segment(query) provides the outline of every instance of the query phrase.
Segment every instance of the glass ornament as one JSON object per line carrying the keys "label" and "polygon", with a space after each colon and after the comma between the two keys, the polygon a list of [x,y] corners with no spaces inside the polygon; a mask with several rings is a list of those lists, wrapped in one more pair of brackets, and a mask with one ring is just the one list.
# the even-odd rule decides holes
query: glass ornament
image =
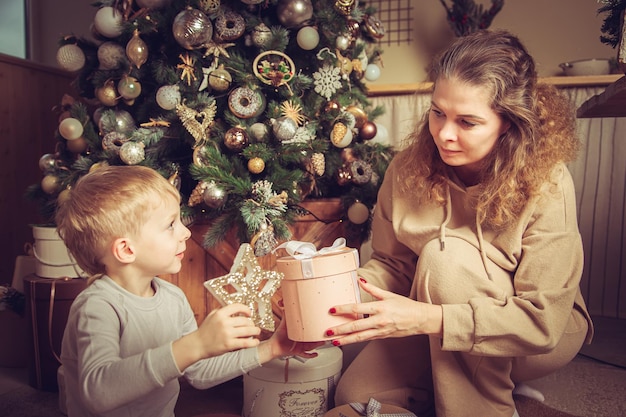
{"label": "glass ornament", "polygon": [[125,75],[118,83],[117,87],[118,91],[122,97],[129,100],[137,98],[141,93],[141,84],[136,78],[131,76]]}
{"label": "glass ornament", "polygon": [[81,137],[83,133],[84,129],[82,123],[77,119],[69,117],[60,122],[58,130],[61,136],[69,141],[75,140]]}
{"label": "glass ornament", "polygon": [[248,145],[249,140],[247,132],[243,128],[233,127],[226,132],[224,136],[224,144],[229,150],[237,152],[241,151],[244,147]]}
{"label": "glass ornament", "polygon": [[115,38],[122,34],[122,28],[123,16],[121,12],[114,8],[106,5],[98,10],[94,18],[94,29],[101,35],[108,38]]}
{"label": "glass ornament", "polygon": [[132,37],[126,46],[126,54],[128,58],[138,69],[147,61],[148,57],[148,47],[146,43],[142,40],[139,34],[138,30],[135,30]]}
{"label": "glass ornament", "polygon": [[274,135],[278,140],[282,141],[286,141],[292,139],[295,135],[298,127],[296,122],[292,119],[285,116],[277,118],[273,123],[272,128]]}
{"label": "glass ornament", "polygon": [[62,46],[57,50],[56,58],[57,64],[66,71],[75,72],[80,70],[85,66],[86,58],[84,53],[80,47],[74,44],[67,44]]}
{"label": "glass ornament", "polygon": [[204,46],[211,40],[213,33],[213,27],[211,21],[202,11],[193,8],[189,8],[178,13],[174,19],[172,30],[175,40],[184,48],[190,50],[198,49]]}

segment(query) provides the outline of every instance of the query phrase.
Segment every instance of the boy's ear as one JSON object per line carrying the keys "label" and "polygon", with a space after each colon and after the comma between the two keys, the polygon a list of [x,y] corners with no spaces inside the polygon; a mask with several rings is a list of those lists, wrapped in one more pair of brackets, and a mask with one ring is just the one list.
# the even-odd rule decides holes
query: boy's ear
{"label": "boy's ear", "polygon": [[130,263],[134,261],[135,257],[134,251],[131,242],[130,238],[118,238],[113,242],[112,247],[112,253],[115,259],[122,263]]}

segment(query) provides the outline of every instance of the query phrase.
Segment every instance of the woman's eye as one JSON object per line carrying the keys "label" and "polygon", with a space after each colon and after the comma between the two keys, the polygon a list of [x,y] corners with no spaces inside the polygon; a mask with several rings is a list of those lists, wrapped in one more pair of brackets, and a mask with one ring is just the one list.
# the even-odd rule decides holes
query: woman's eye
{"label": "woman's eye", "polygon": [[477,125],[477,124],[466,120],[462,120],[461,123],[466,127],[473,127]]}

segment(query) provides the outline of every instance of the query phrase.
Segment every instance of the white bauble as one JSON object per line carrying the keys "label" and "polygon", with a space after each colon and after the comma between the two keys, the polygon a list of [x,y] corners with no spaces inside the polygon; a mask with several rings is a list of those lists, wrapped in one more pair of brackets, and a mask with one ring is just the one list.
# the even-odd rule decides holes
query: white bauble
{"label": "white bauble", "polygon": [[308,26],[302,28],[298,31],[297,38],[297,42],[300,47],[304,50],[312,50],[318,46],[320,38],[318,32],[315,28]]}
{"label": "white bauble", "polygon": [[388,144],[388,131],[386,127],[380,123],[374,122],[376,126],[376,135],[370,140],[373,142],[384,144]]}
{"label": "white bauble", "polygon": [[114,38],[122,34],[122,27],[123,17],[121,12],[114,8],[106,5],[98,10],[94,18],[94,27],[99,34],[108,38]]}
{"label": "white bauble", "polygon": [[117,43],[112,41],[108,41],[101,44],[98,48],[97,55],[99,63],[99,69],[106,70],[110,70],[119,68],[122,63],[126,60],[126,55],[124,47]]}
{"label": "white bauble", "polygon": [[61,68],[67,71],[74,72],[81,70],[83,68],[86,61],[86,58],[84,53],[80,47],[74,44],[67,44],[60,47],[57,52],[56,57],[57,62]]}
{"label": "white bauble", "polygon": [[167,85],[159,88],[156,94],[156,100],[158,105],[165,110],[173,110],[176,106],[181,100],[181,95],[180,90],[178,85]]}
{"label": "white bauble", "polygon": [[378,65],[374,64],[368,64],[366,68],[364,76],[367,81],[375,81],[380,77],[381,73],[380,68]]}

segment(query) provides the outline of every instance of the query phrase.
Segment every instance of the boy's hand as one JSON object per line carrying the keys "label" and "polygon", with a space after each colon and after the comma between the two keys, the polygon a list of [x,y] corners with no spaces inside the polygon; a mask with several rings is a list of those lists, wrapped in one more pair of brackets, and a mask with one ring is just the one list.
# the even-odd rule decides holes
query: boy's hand
{"label": "boy's hand", "polygon": [[187,367],[199,360],[220,355],[230,351],[257,346],[261,342],[256,338],[260,333],[261,329],[254,324],[250,317],[251,313],[250,309],[242,304],[233,304],[211,311],[196,331],[184,336],[173,343],[172,348],[178,368],[182,371]]}
{"label": "boy's hand", "polygon": [[251,347],[258,345],[259,340],[253,337],[260,335],[261,329],[255,325],[251,318],[251,310],[245,305],[236,303],[211,311],[199,327],[198,331],[200,334],[206,357],[216,356],[231,351]]}

